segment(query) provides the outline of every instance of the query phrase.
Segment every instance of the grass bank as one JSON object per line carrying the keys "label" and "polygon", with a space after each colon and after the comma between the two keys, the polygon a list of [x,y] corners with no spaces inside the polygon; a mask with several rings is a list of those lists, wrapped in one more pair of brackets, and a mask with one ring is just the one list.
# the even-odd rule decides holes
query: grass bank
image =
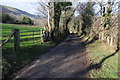
{"label": "grass bank", "polygon": [[[102,65],[99,69],[92,69],[90,72],[90,77],[93,78],[117,78],[119,77],[118,66],[118,53],[120,53],[120,51],[113,56],[109,57],[106,59],[105,60]],[[108,46],[107,44],[100,42],[98,40],[94,41],[94,42],[87,45],[86,44],[87,50],[89,61],[93,64],[94,64],[98,63],[107,56],[108,56],[115,52],[115,48],[111,46]]]}

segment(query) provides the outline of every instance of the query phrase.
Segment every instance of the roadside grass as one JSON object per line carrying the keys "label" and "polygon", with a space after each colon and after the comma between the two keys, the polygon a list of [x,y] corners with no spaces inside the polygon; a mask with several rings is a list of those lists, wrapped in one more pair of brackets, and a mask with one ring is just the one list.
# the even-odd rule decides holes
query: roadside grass
{"label": "roadside grass", "polygon": [[[31,27],[23,27],[22,25],[22,27],[18,25],[19,26],[15,25],[7,24],[2,24],[2,41],[4,41],[10,36],[12,29],[20,29],[20,33],[21,31],[20,36],[21,36],[20,39],[20,50],[17,52],[15,52],[13,48],[14,45],[13,40],[14,42],[13,38],[3,47],[2,48],[2,61],[3,73],[2,71],[3,78],[5,78],[9,76],[20,69],[21,68],[32,61],[34,59],[41,54],[47,51],[49,47],[53,46],[54,44],[51,42],[41,42],[41,38],[38,37],[42,36],[40,34],[42,32],[35,32],[34,31],[34,34],[39,34],[37,35],[34,35],[34,37],[33,39],[33,34],[32,36],[33,32],[30,32],[23,33],[21,32],[28,31],[33,31],[42,29],[43,28]],[[28,35],[30,36],[22,36],[24,35]]]}
{"label": "roadside grass", "polygon": [[[120,53],[120,51],[113,56],[106,59],[104,63],[103,63],[101,68],[97,70],[95,69],[91,70],[90,73],[90,77],[93,78],[118,78],[119,74],[118,69],[118,53]],[[100,42],[97,40],[92,43],[87,45],[86,44],[88,56],[90,62],[93,64],[99,63],[102,59],[111,54],[115,52],[115,47],[109,46],[107,44]],[[87,38],[86,36],[83,40],[85,41]]]}

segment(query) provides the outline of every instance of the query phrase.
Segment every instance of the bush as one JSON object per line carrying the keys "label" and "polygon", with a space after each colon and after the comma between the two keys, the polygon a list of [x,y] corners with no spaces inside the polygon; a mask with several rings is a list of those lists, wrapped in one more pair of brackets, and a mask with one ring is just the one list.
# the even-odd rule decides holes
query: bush
{"label": "bush", "polygon": [[13,23],[16,24],[21,24],[21,21],[17,20]]}
{"label": "bush", "polygon": [[34,24],[32,20],[31,19],[27,17],[23,17],[22,22],[22,24],[26,24],[33,25]]}
{"label": "bush", "polygon": [[14,19],[13,18],[9,16],[10,15],[6,13],[2,13],[2,17],[1,15],[0,18],[2,18],[2,22],[1,20],[0,22],[5,23],[14,23]]}
{"label": "bush", "polygon": [[5,23],[9,23],[20,24],[33,25],[35,23],[28,17],[23,17],[22,21],[18,20],[15,20],[8,15],[10,14],[2,13],[2,16],[0,16],[2,18],[2,22],[1,20],[0,22]]}
{"label": "bush", "polygon": [[27,17],[23,17],[22,21],[18,20],[14,21],[14,24],[22,24],[29,25],[33,25],[34,23],[31,19]]}
{"label": "bush", "polygon": [[10,16],[8,14],[4,13],[2,13],[2,23],[6,23],[10,21]]}

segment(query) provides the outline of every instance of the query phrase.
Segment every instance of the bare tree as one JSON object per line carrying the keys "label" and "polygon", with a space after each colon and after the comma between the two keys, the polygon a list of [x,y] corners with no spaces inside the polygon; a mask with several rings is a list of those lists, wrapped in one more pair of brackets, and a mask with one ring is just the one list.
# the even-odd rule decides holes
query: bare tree
{"label": "bare tree", "polygon": [[[53,20],[54,13],[53,15],[54,11],[54,3],[52,2],[49,1],[51,0],[44,2],[38,2],[38,8],[37,9],[40,15],[41,14],[43,16],[45,16],[43,17],[47,19],[47,26],[43,27],[46,29],[48,29],[49,33],[49,40],[51,37],[51,33],[54,26],[53,27],[54,23],[54,18]],[[46,28],[47,27],[49,28]]]}
{"label": "bare tree", "polygon": [[52,14],[51,9],[52,11],[52,7],[51,3],[53,2],[38,2],[38,6],[37,11],[38,9],[38,14],[43,16],[43,17],[47,19],[47,25],[49,29],[48,31],[51,32],[51,28],[52,29],[50,24],[51,16],[51,12]]}
{"label": "bare tree", "polygon": [[42,16],[47,19],[47,15],[48,7],[47,2],[38,2],[37,5],[38,3],[37,12],[38,10],[38,15]]}

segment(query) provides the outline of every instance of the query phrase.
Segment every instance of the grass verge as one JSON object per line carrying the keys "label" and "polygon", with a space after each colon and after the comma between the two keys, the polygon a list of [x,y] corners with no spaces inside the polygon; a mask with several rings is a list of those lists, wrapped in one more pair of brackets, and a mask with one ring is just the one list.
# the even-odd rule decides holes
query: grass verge
{"label": "grass verge", "polygon": [[[90,72],[90,77],[93,78],[118,78],[119,74],[118,69],[118,54],[119,53],[120,53],[120,50],[117,54],[116,54],[113,56],[106,59],[102,65],[103,66],[99,69],[92,69]],[[90,62],[93,64],[99,63],[102,59],[111,54],[115,52],[115,48],[113,47],[111,47],[104,43],[100,42],[97,40],[92,43],[87,45],[86,44],[88,56]],[[87,38],[84,38],[85,41]]]}

